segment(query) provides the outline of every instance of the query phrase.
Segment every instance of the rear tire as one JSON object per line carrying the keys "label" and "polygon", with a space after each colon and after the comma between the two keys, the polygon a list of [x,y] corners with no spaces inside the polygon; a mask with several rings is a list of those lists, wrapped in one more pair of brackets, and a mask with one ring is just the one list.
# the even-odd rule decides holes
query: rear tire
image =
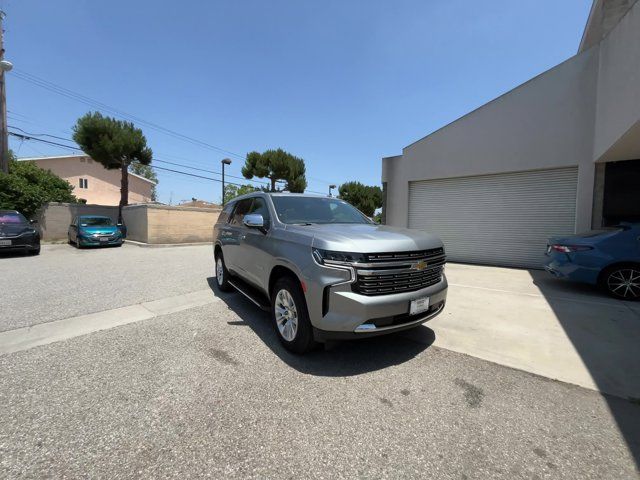
{"label": "rear tire", "polygon": [[635,301],[640,300],[640,265],[636,264],[620,264],[608,268],[603,271],[600,278],[600,284],[607,292],[612,297],[623,300]]}
{"label": "rear tire", "polygon": [[287,350],[299,354],[303,354],[315,348],[317,344],[314,339],[312,326],[310,322],[306,303],[302,289],[299,282],[291,277],[282,277],[275,282],[271,292],[271,311],[273,324],[280,341]]}
{"label": "rear tire", "polygon": [[222,292],[228,292],[233,290],[233,286],[228,281],[229,277],[229,273],[227,269],[225,264],[224,259],[222,252],[218,252],[215,258],[215,263],[216,285],[218,289]]}

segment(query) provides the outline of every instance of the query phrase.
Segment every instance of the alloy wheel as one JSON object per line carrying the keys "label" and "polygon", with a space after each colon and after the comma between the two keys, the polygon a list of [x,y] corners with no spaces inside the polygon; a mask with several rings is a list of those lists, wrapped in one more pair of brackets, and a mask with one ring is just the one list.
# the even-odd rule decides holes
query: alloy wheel
{"label": "alloy wheel", "polygon": [[633,268],[622,268],[612,271],[607,278],[607,286],[610,292],[616,296],[626,299],[637,299],[640,295],[640,270]]}
{"label": "alloy wheel", "polygon": [[298,328],[298,314],[294,300],[291,294],[287,290],[283,289],[276,294],[275,309],[275,317],[278,329],[280,334],[285,340],[290,342],[294,340],[296,336]]}
{"label": "alloy wheel", "polygon": [[223,258],[219,257],[216,262],[216,278],[219,286],[222,286],[224,282],[224,268],[223,264],[222,259]]}

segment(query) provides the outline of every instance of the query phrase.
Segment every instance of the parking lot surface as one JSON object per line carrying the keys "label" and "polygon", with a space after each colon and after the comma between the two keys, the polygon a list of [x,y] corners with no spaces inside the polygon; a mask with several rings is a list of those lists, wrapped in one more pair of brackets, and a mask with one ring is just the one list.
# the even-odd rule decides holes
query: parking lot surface
{"label": "parking lot surface", "polygon": [[[0,478],[84,477],[99,478],[221,477],[240,478],[344,477],[390,478],[638,478],[640,406],[635,403],[434,346],[439,328],[425,326],[400,334],[357,342],[336,343],[301,358],[282,350],[266,316],[234,292],[218,296],[210,289],[210,302],[166,314],[158,306],[153,317],[0,356]],[[39,304],[20,311],[19,287],[11,284],[4,290],[0,313],[4,330],[147,302],[209,288],[211,277],[210,247],[148,249],[135,247],[77,252],[57,246],[43,250],[43,278],[37,280]],[[31,256],[0,259],[22,283],[39,268]],[[86,286],[77,293],[69,286],[66,299],[52,298],[69,279]],[[94,283],[94,271],[106,270],[108,282]],[[57,270],[72,275],[53,282]]]}

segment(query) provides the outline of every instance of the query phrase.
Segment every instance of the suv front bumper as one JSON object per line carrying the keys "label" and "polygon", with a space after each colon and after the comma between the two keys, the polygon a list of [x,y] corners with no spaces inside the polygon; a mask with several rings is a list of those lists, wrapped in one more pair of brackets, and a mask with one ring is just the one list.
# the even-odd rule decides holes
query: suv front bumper
{"label": "suv front bumper", "polygon": [[[359,338],[385,334],[412,328],[433,318],[443,310],[446,300],[448,285],[444,273],[441,281],[434,285],[416,291],[374,296],[363,295],[352,291],[350,284],[328,287],[329,291],[325,298],[326,303],[324,315],[320,314],[311,315],[311,321],[316,339],[320,341],[335,339]],[[412,300],[420,299],[429,296],[429,309],[413,316],[409,315],[410,304]]]}

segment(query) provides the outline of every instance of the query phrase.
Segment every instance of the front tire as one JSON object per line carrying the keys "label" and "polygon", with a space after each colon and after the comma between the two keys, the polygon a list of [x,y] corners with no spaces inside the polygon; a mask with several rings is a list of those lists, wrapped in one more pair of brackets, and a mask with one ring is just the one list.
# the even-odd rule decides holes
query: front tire
{"label": "front tire", "polygon": [[220,251],[215,258],[215,263],[216,285],[219,290],[223,292],[228,292],[233,289],[232,285],[228,281],[229,277],[229,273],[224,262],[223,254]]}
{"label": "front tire", "polygon": [[285,348],[297,354],[303,354],[313,349],[316,345],[313,335],[313,330],[310,322],[305,299],[299,282],[290,277],[283,277],[276,281],[271,292],[271,310],[273,323],[280,341]]}
{"label": "front tire", "polygon": [[618,299],[636,301],[640,299],[640,265],[634,264],[623,264],[608,268],[603,273],[601,279],[601,283],[610,296]]}

